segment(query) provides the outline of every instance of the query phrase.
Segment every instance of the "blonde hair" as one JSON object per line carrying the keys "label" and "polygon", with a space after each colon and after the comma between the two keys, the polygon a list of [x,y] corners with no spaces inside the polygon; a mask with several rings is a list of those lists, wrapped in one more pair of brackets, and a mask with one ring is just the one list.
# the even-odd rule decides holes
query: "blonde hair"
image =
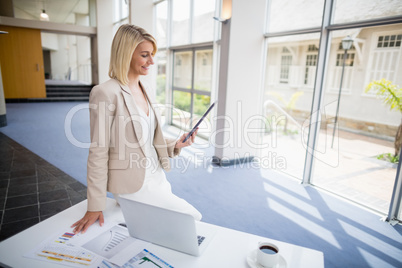
{"label": "blonde hair", "polygon": [[127,85],[129,81],[128,80],[128,74],[133,53],[139,44],[144,41],[150,41],[153,46],[153,54],[154,56],[157,50],[157,46],[155,38],[145,30],[142,28],[134,25],[128,24],[124,24],[120,26],[113,39],[111,50],[111,53],[109,69],[109,77],[116,79],[123,85]]}

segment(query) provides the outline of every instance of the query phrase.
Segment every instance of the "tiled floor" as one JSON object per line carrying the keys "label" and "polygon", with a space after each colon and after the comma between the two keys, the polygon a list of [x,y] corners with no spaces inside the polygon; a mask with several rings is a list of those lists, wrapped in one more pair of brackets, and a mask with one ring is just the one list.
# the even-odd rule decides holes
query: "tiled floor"
{"label": "tiled floor", "polygon": [[73,178],[30,151],[0,132],[0,241],[5,239],[69,207],[86,199],[86,186],[77,181]]}

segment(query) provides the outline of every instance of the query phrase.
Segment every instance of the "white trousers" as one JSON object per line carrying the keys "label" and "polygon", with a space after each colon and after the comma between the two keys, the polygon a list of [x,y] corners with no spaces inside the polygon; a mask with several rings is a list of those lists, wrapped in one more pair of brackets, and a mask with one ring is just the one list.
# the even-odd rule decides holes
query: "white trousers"
{"label": "white trousers", "polygon": [[144,184],[140,190],[134,193],[126,194],[113,194],[117,202],[119,202],[119,198],[124,198],[148,204],[192,215],[194,219],[200,221],[202,217],[201,213],[195,208],[185,200],[173,194],[172,192],[170,183],[167,180],[164,172],[160,167],[156,172],[151,175],[145,177]]}

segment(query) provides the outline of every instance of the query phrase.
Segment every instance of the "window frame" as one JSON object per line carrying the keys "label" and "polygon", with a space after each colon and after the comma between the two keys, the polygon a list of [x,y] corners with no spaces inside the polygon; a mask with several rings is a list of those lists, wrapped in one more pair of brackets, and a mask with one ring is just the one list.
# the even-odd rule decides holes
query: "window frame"
{"label": "window frame", "polygon": [[[380,47],[382,48],[377,47],[377,44],[379,36],[393,35],[391,34],[396,33],[397,36],[399,32],[402,36],[402,31],[400,30],[394,30],[392,31],[379,31],[373,32],[372,37],[372,39],[370,45],[370,50],[368,62],[368,67],[365,76],[366,85],[367,84],[372,80],[371,77],[372,67],[375,55],[377,55],[379,52],[384,53],[389,52],[392,50],[398,53],[397,58],[401,57],[402,53],[402,43],[400,47]],[[402,66],[399,66],[397,61],[395,71],[393,78],[386,78],[393,81],[398,73],[402,68]],[[370,92],[364,92],[363,95],[370,96],[375,96],[375,94]]]}
{"label": "window frame", "polygon": [[[192,122],[194,115],[194,94],[208,96],[211,98],[212,94],[211,94],[213,86],[211,84],[211,91],[207,91],[203,90],[195,89],[194,85],[195,71],[195,62],[196,52],[200,50],[211,50],[213,53],[213,46],[196,46],[198,47],[193,47],[177,49],[172,49],[172,76],[171,80],[172,82],[170,87],[171,89],[171,114],[173,114],[174,104],[174,91],[190,93],[191,94],[190,105],[190,118],[189,122]],[[174,70],[175,62],[175,53],[182,52],[186,52],[191,50],[192,56],[192,67],[191,74],[192,72],[191,83],[191,89],[180,87],[174,85],[175,69]],[[169,124],[180,128],[182,127],[173,122],[173,118],[172,115],[169,119]],[[190,130],[189,126],[186,130]],[[211,78],[212,80],[212,73]]]}
{"label": "window frame", "polygon": [[[315,27],[302,29],[290,30],[279,32],[266,32],[264,35],[265,43],[268,43],[269,38],[303,34],[314,33],[320,33],[318,58],[317,63],[317,70],[315,77],[310,115],[310,123],[308,126],[306,150],[306,154],[302,180],[302,184],[312,184],[311,180],[313,176],[314,166],[316,160],[316,156],[320,151],[316,149],[318,142],[318,135],[321,125],[321,120],[319,111],[323,108],[323,100],[327,67],[330,57],[329,53],[331,48],[331,33],[337,30],[342,30],[360,28],[366,28],[384,25],[394,25],[402,23],[402,15],[350,22],[340,23],[332,23],[335,16],[335,7],[336,0],[329,0],[324,2],[322,22],[321,27]],[[397,177],[395,181],[394,191],[390,206],[389,213],[386,220],[402,219],[402,192],[401,165],[399,162]],[[267,5],[266,30],[269,29],[268,22],[271,12],[270,7],[271,0],[267,0]],[[266,61],[263,65],[267,68]],[[365,78],[368,79],[367,73]]]}

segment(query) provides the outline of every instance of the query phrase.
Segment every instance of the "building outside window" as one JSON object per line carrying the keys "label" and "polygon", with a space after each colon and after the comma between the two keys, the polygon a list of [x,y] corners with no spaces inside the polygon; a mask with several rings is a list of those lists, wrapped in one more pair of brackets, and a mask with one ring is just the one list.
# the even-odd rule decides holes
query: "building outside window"
{"label": "building outside window", "polygon": [[392,81],[395,81],[401,77],[397,75],[397,67],[402,68],[400,67],[401,51],[402,31],[395,31],[395,34],[383,34],[380,32],[377,33],[371,38],[374,39],[371,54],[369,65],[369,80],[375,79],[379,77]]}
{"label": "building outside window", "polygon": [[317,64],[318,54],[318,47],[315,45],[308,45],[308,48],[306,58],[305,70],[304,83],[306,86],[313,87],[315,73],[315,69]]}
{"label": "building outside window", "polygon": [[[330,84],[327,90],[333,93],[338,93],[339,91],[341,77],[342,73],[344,56],[344,51],[340,42],[338,46],[338,51],[334,55],[335,59],[334,64],[329,67],[330,73],[328,79]],[[351,93],[351,85],[355,69],[353,68],[354,64],[355,56],[355,48],[353,45],[347,52],[346,54],[344,74],[342,88],[342,93]]]}
{"label": "building outside window", "polygon": [[[390,110],[374,92],[366,92],[366,87],[371,81],[385,79],[396,85],[402,85],[402,61],[401,46],[402,38],[401,25],[391,21],[377,25],[360,23],[374,18],[386,20],[387,16],[402,16],[402,6],[393,1],[347,1],[343,0],[333,1],[333,22],[336,27],[331,25],[324,26],[330,30],[322,30],[321,24],[323,20],[323,1],[300,1],[296,2],[271,0],[269,4],[266,39],[267,52],[263,115],[267,118],[267,126],[263,139],[270,147],[261,151],[262,156],[274,152],[277,158],[282,157],[286,160],[286,165],[278,171],[322,188],[381,213],[388,214],[396,173],[396,164],[385,160],[385,155],[394,155],[394,141],[397,129],[402,120],[400,112]],[[353,47],[347,51],[344,70],[342,71],[344,51],[340,45],[342,40],[347,36],[353,37]],[[328,34],[327,50],[318,50],[322,34]],[[318,133],[312,141],[311,126],[318,125]],[[318,98],[322,98],[319,109],[313,107]],[[358,26],[350,27],[349,23],[359,22]],[[340,83],[342,72],[344,72],[342,87]],[[335,113],[339,101],[339,114]],[[287,17],[292,17],[292,21],[285,21]],[[324,62],[318,70],[320,60]],[[292,48],[286,51],[280,47]],[[314,143],[314,153],[310,148]],[[335,127],[335,116],[338,121]]]}
{"label": "building outside window", "polygon": [[292,64],[292,56],[289,51],[285,46],[282,51],[281,60],[280,79],[280,83],[289,83],[289,76],[290,68]]}

